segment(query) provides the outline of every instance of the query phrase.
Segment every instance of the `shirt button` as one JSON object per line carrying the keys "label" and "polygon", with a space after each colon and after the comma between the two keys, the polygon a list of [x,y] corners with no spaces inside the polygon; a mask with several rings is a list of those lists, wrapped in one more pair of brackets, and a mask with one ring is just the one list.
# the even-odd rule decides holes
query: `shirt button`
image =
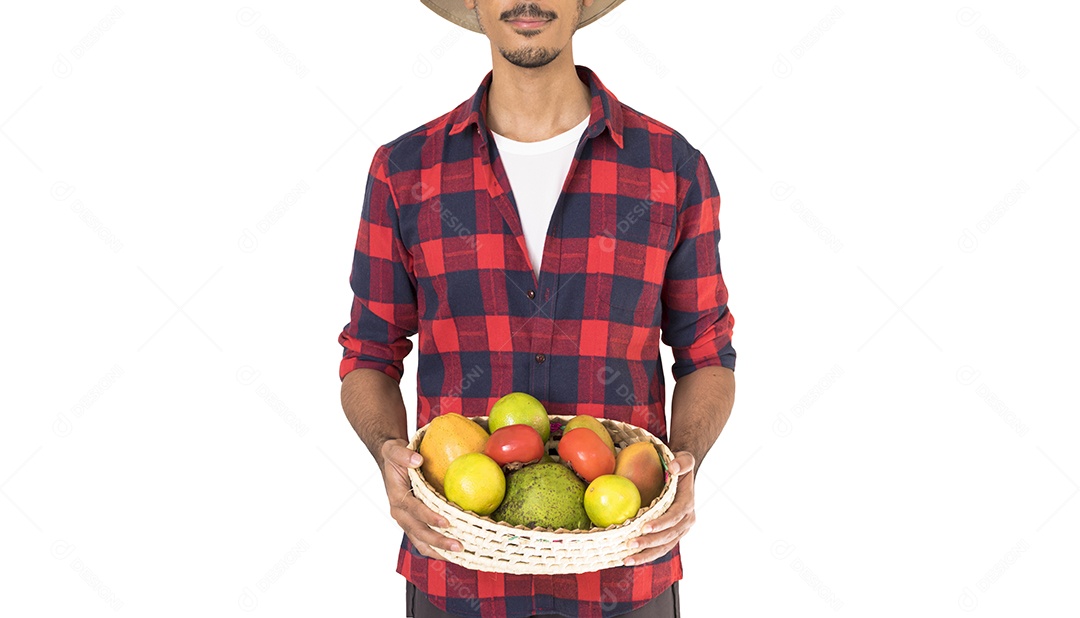
{"label": "shirt button", "polygon": [[539,364],[539,363],[543,363],[546,359],[545,355],[542,353],[538,353],[535,357],[536,362]]}
{"label": "shirt button", "polygon": [[526,292],[526,296],[530,299],[536,298],[535,297],[535,291],[530,289]]}

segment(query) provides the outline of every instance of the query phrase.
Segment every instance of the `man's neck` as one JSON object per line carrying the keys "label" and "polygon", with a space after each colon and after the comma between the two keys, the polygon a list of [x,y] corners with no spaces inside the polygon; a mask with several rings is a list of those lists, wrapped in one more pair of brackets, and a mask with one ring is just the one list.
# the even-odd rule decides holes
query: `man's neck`
{"label": "man's neck", "polygon": [[497,54],[493,54],[493,76],[488,95],[487,124],[491,131],[516,141],[531,142],[543,140],[572,129],[590,114],[591,100],[589,87],[578,77],[569,46],[559,57],[544,67],[527,69],[513,65]]}

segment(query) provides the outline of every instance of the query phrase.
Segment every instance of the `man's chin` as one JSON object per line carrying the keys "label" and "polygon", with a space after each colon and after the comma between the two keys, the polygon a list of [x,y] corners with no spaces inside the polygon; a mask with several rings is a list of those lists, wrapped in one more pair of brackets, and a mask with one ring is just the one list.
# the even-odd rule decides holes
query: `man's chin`
{"label": "man's chin", "polygon": [[552,62],[559,56],[559,52],[537,56],[533,54],[524,55],[519,53],[510,53],[500,50],[504,59],[516,66],[522,68],[542,68]]}

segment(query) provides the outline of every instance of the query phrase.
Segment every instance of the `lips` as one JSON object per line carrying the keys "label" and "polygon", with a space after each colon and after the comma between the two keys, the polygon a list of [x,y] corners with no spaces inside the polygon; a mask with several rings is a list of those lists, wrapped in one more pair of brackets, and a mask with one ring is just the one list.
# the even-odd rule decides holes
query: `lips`
{"label": "lips", "polygon": [[515,19],[508,22],[513,26],[520,29],[534,29],[539,28],[547,24],[549,20],[535,19]]}

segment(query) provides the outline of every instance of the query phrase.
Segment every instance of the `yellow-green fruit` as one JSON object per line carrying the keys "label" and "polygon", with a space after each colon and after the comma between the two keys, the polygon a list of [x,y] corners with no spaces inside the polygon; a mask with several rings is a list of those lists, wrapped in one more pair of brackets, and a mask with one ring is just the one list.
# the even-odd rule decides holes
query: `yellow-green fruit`
{"label": "yellow-green fruit", "polygon": [[614,474],[600,476],[593,480],[585,491],[584,500],[584,506],[590,520],[597,526],[603,528],[615,524],[620,524],[635,516],[641,507],[641,499],[638,491],[634,483],[627,478]]}
{"label": "yellow-green fruit", "polygon": [[427,480],[436,490],[445,495],[443,484],[445,475],[450,464],[460,456],[469,453],[480,453],[485,449],[488,433],[474,421],[458,413],[448,413],[436,417],[428,423],[418,451],[423,457],[421,471]]}
{"label": "yellow-green fruit", "polygon": [[570,420],[564,428],[564,435],[573,429],[580,427],[584,427],[589,429],[596,433],[607,446],[612,450],[612,454],[615,455],[615,447],[610,434],[604,425],[594,417],[586,414],[579,414]]}
{"label": "yellow-green fruit", "polygon": [[447,499],[464,509],[482,515],[489,515],[497,509],[503,500],[505,492],[505,477],[499,465],[484,453],[469,453],[456,458],[448,468],[444,480],[445,494]]}
{"label": "yellow-green fruit", "polygon": [[526,424],[534,427],[540,434],[545,445],[550,438],[550,421],[547,411],[539,400],[527,393],[521,392],[512,392],[499,399],[492,407],[489,413],[488,429],[491,434],[503,426],[518,424]]}

